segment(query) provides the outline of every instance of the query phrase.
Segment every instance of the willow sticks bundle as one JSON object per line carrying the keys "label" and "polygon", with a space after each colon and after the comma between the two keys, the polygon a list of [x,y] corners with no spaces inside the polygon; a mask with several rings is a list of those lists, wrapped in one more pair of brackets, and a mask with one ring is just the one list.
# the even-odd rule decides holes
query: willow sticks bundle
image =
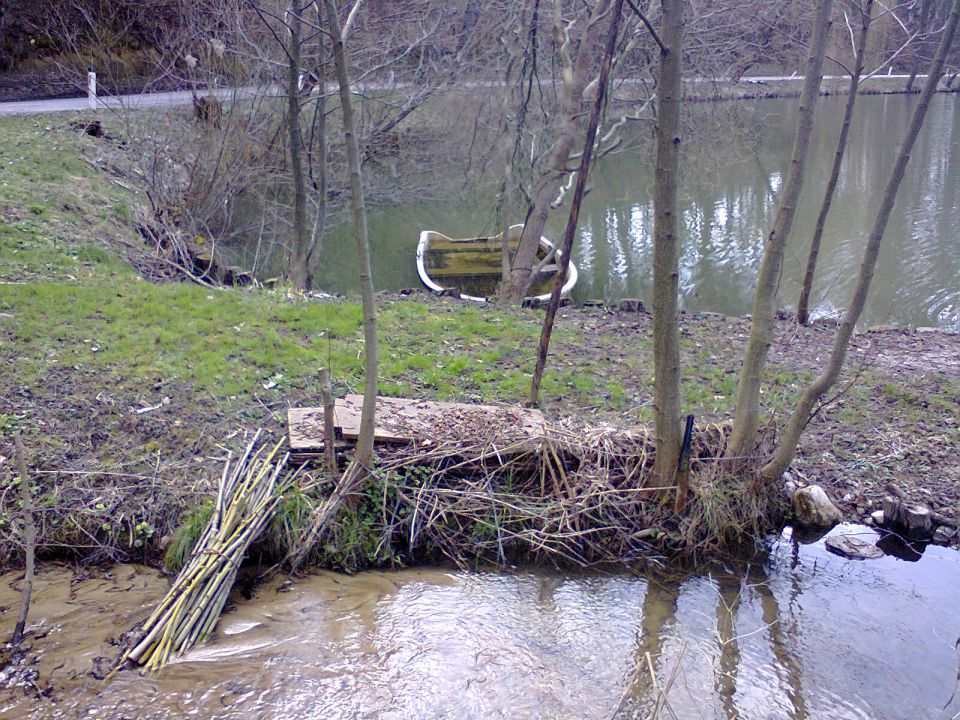
{"label": "willow sticks bundle", "polygon": [[265,444],[255,450],[260,438],[259,430],[237,461],[228,456],[219,485],[214,511],[189,560],[178,575],[172,587],[142,628],[141,634],[120,659],[118,668],[131,661],[154,671],[164,666],[172,655],[180,655],[210,636],[222,612],[247,549],[270,522],[286,488],[295,480],[298,470],[290,471],[279,481],[287,466],[288,454],[276,459],[284,440],[268,450]]}

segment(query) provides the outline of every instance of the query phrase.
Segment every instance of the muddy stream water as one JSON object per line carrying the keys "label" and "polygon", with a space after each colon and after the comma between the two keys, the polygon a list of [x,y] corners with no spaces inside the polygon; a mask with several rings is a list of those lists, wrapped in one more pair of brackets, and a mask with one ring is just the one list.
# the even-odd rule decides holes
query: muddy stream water
{"label": "muddy stream water", "polygon": [[[894,557],[854,562],[828,553],[821,542],[796,544],[788,528],[764,563],[732,567],[671,582],[624,574],[566,574],[548,571],[484,572],[426,569],[347,576],[327,572],[292,581],[279,578],[258,587],[251,599],[234,597],[212,640],[153,676],[125,670],[103,688],[90,672],[117,655],[108,641],[142,619],[168,586],[168,580],[143,567],[123,564],[84,579],[61,567],[46,567],[37,579],[32,617],[41,684],[53,684],[52,699],[29,698],[21,689],[0,693],[0,716],[12,718],[604,718],[653,716],[661,687],[670,687],[658,718],[951,718],[960,710],[960,700],[948,705],[958,668],[954,644],[960,634],[960,553],[930,546],[915,563]],[[16,574],[0,577],[0,632],[10,634],[19,600]],[[873,538],[869,528],[846,525],[833,530]]]}

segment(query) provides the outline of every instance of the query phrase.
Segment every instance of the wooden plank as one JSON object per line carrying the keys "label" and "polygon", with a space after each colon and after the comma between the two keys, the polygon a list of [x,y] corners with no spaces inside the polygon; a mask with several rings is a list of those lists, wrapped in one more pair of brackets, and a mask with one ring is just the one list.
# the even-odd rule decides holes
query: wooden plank
{"label": "wooden plank", "polygon": [[[490,405],[481,405],[398,398],[378,398],[375,425],[375,442],[386,443],[429,442],[432,428],[442,421],[445,414],[481,413],[494,418],[510,415],[513,419],[519,414],[521,421],[504,428],[505,432],[528,440],[543,436],[545,422],[541,411]],[[288,413],[288,437],[291,452],[314,452],[323,448],[323,408],[289,408]],[[362,405],[362,395],[349,395],[335,402],[335,418],[338,435],[347,440],[354,440],[358,437]]]}
{"label": "wooden plank", "polygon": [[[442,240],[435,238],[430,240],[428,251],[441,253],[482,252],[494,252],[499,253],[501,249],[501,241],[499,237],[491,238],[474,238]],[[519,244],[519,238],[508,243],[511,250],[516,250]]]}

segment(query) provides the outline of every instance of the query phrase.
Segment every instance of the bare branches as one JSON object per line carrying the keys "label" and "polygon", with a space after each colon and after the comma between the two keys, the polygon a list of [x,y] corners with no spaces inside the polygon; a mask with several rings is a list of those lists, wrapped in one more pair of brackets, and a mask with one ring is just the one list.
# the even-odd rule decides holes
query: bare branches
{"label": "bare branches", "polygon": [[669,54],[670,50],[663,43],[655,29],[646,16],[635,3],[634,0],[626,0],[627,4],[643,23],[650,35],[659,47],[661,52]]}

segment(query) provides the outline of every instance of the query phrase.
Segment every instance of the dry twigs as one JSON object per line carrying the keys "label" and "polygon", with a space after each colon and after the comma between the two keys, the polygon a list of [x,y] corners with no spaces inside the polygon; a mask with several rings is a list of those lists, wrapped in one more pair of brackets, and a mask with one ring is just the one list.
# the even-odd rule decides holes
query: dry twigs
{"label": "dry twigs", "polygon": [[[360,510],[378,535],[372,543],[409,562],[428,561],[442,555],[462,568],[479,561],[503,564],[509,559],[541,561],[582,567],[602,563],[639,564],[669,556],[695,559],[734,543],[762,537],[772,526],[779,498],[751,486],[751,476],[728,473],[721,461],[727,440],[727,427],[715,425],[699,428],[691,452],[691,499],[685,515],[677,515],[652,482],[654,446],[649,433],[607,426],[587,428],[571,422],[550,424],[534,439],[521,430],[520,417],[505,407],[497,414],[457,410],[439,416],[423,442],[382,449],[373,479],[363,490],[364,505]],[[300,549],[300,560],[337,532],[338,523],[352,520],[338,513],[342,493],[336,489],[317,512],[307,541]]]}

